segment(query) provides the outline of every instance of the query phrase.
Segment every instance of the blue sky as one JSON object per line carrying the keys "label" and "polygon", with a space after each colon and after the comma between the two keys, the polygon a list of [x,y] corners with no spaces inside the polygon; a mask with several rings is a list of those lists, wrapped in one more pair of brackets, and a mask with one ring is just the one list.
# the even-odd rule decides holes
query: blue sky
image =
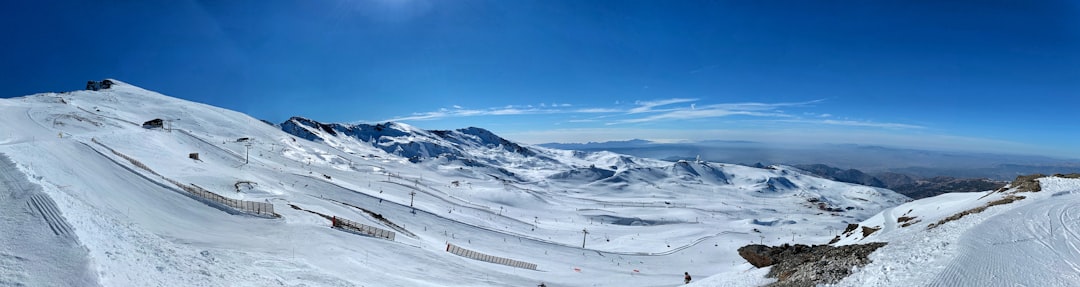
{"label": "blue sky", "polygon": [[752,140],[785,143],[856,143],[920,148],[1048,154],[1080,157],[1080,3],[1065,1],[527,1],[376,0],[272,1],[21,1],[6,3],[0,22],[3,30],[1,96],[10,97],[40,92],[79,89],[87,79],[115,78],[172,96],[240,111],[276,123],[296,115],[327,122],[369,122],[393,120],[432,130],[479,126],[514,140],[530,143],[647,139],[663,141],[702,140]]}

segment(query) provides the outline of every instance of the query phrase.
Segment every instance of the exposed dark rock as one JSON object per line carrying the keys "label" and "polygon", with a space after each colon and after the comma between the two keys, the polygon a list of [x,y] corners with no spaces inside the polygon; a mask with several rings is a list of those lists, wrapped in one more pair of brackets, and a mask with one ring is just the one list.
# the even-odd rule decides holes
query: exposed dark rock
{"label": "exposed dark rock", "polygon": [[[1018,176],[1013,182],[1009,184],[1009,187],[1018,192],[1037,192],[1041,191],[1041,186],[1037,180],[1037,179],[1042,178],[1047,176],[1043,174],[1033,174],[1031,175],[1024,175]],[[998,190],[999,191],[1003,191],[1004,187]]]}
{"label": "exposed dark rock", "polygon": [[107,79],[100,82],[94,81],[92,80],[87,82],[86,89],[87,90],[98,91],[104,89],[110,89],[114,82],[110,80]]}
{"label": "exposed dark rock", "polygon": [[847,234],[857,229],[860,226],[857,224],[848,224],[843,233],[846,234]]}
{"label": "exposed dark rock", "polygon": [[881,229],[880,227],[869,227],[863,226],[862,229],[863,236],[864,238],[877,231]]}
{"label": "exposed dark rock", "polygon": [[772,265],[775,263],[773,260],[772,248],[764,245],[748,245],[738,249],[738,254],[743,258],[756,267],[760,268]]}
{"label": "exposed dark rock", "polygon": [[869,243],[867,244],[842,246],[818,245],[814,246],[800,245],[785,245],[774,247],[762,245],[748,245],[738,249],[738,253],[751,264],[757,267],[773,266],[766,276],[780,280],[767,286],[815,286],[819,284],[828,284],[837,282],[850,274],[852,267],[863,266],[870,262],[868,255],[887,243]]}
{"label": "exposed dark rock", "polygon": [[[926,229],[932,229],[941,225],[948,222],[957,220],[967,215],[973,214],[980,213],[984,211],[988,208],[992,206],[1012,203],[1013,202],[1019,200],[1025,199],[1025,196],[1019,196],[1014,194],[1010,194],[1005,197],[1001,199],[996,200],[989,202],[985,205],[970,209],[950,216],[942,219],[935,223],[929,224]],[[1035,186],[1038,187],[1037,181]]]}

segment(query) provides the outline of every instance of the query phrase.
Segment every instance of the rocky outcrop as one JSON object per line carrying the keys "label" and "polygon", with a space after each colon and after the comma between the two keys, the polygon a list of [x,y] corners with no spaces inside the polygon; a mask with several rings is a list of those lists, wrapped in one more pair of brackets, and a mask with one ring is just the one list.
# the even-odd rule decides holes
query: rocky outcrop
{"label": "rocky outcrop", "polygon": [[758,268],[766,267],[775,264],[774,258],[776,258],[776,251],[773,247],[757,244],[753,245],[748,245],[738,249],[738,254],[754,266]]}
{"label": "rocky outcrop", "polygon": [[822,245],[810,246],[798,244],[772,247],[763,245],[748,245],[738,249],[739,255],[758,268],[769,266],[773,266],[766,276],[780,279],[768,286],[776,287],[815,286],[819,284],[828,284],[837,282],[850,274],[853,267],[863,266],[869,263],[868,255],[887,243],[869,243],[867,244],[839,246]]}
{"label": "rocky outcrop", "polygon": [[1041,186],[1037,180],[1047,176],[1043,174],[1033,174],[1031,175],[1023,175],[1017,176],[1017,178],[1007,186],[1001,188],[997,190],[998,192],[1005,191],[1010,188],[1018,192],[1037,192],[1041,191]]}

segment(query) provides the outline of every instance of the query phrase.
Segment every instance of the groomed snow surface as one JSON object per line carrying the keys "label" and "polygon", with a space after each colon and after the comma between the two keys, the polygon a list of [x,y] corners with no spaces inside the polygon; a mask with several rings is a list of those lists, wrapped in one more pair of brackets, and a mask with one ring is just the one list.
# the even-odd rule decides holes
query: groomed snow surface
{"label": "groomed snow surface", "polygon": [[[881,231],[864,238],[859,233],[847,238],[837,244],[850,244],[862,242],[890,242],[869,256],[874,261],[834,286],[1078,286],[1080,280],[1080,179],[1048,178],[1038,179],[1043,189],[1039,192],[1021,192],[1013,194],[1026,198],[1012,203],[992,206],[979,213],[971,214],[928,230],[928,225],[946,217],[1007,197],[1007,192],[944,194],[936,197],[917,200],[884,211],[860,225],[884,227]],[[920,222],[903,228],[897,221],[903,215]]]}
{"label": "groomed snow surface", "polygon": [[[240,113],[172,98],[119,82],[109,90],[43,94],[0,100],[0,218],[0,286],[535,286],[543,281],[547,286],[680,286],[683,272],[693,274],[696,286],[757,286],[774,281],[739,258],[734,250],[746,244],[824,243],[850,223],[877,221],[886,228],[864,240],[893,242],[871,256],[875,261],[840,285],[909,286],[981,282],[967,274],[994,273],[993,265],[953,264],[955,260],[992,260],[1046,250],[1042,278],[1048,287],[1074,278],[1046,273],[1073,268],[1076,256],[1068,203],[1075,198],[1072,181],[1052,179],[1047,191],[921,233],[931,217],[953,214],[936,208],[964,209],[983,194],[950,195],[903,204],[908,199],[888,190],[834,182],[781,166],[764,169],[707,162],[666,162],[605,153],[585,153],[530,147],[531,155],[490,145],[492,136],[473,130],[450,134],[455,140],[444,142],[424,131],[399,124],[387,125],[404,133],[374,142],[310,128],[319,140],[310,142]],[[245,214],[192,197],[171,182],[203,188],[232,199],[271,203],[279,217],[267,218]],[[325,214],[396,232],[394,242],[335,230]],[[444,251],[448,243],[489,255],[537,264],[537,271],[466,259]],[[1001,224],[1003,228],[1017,227],[1012,238],[997,230],[978,231],[981,224],[1013,208],[1034,220]],[[927,217],[920,225],[902,228],[888,224],[910,208]],[[1024,252],[991,254],[965,251],[1008,241]],[[453,156],[436,155],[414,164],[398,154],[417,154],[435,149],[464,152]],[[139,125],[154,118],[164,119],[165,129],[145,129]],[[199,160],[188,159],[189,153],[199,153]]]}

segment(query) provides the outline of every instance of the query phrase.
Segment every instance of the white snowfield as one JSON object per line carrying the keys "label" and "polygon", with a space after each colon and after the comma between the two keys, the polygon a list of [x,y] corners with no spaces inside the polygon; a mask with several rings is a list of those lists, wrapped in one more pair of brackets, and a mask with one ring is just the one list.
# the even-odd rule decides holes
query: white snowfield
{"label": "white snowfield", "polygon": [[[825,243],[849,223],[859,222],[909,199],[892,191],[824,180],[784,166],[762,169],[718,163],[657,161],[607,153],[584,153],[525,146],[535,154],[516,153],[476,130],[459,132],[452,143],[429,142],[428,132],[401,124],[387,125],[408,133],[377,142],[326,133],[317,141],[307,141],[244,114],[169,97],[117,81],[110,90],[39,94],[0,101],[0,286],[537,286],[682,286],[683,272],[689,272],[702,286],[751,286],[772,282],[735,254],[745,244]],[[882,249],[888,257],[937,262],[937,271],[912,266],[906,276],[892,273],[901,267],[871,265],[853,276],[849,285],[950,282],[946,274],[963,274],[979,265],[952,266],[947,260],[965,250],[1015,240],[1014,246],[1035,249],[1048,246],[1067,256],[1048,257],[1041,274],[1068,269],[1077,249],[1070,249],[1073,227],[1065,202],[1077,196],[1063,193],[1055,198],[1064,205],[1027,211],[1043,225],[1023,222],[1009,223],[1030,232],[973,239],[937,248],[940,255],[903,255],[887,253],[905,246],[897,242]],[[232,200],[271,203],[277,216],[255,216],[192,195],[180,186],[207,190]],[[418,150],[385,151],[376,145],[394,143],[401,149],[456,146],[463,156],[435,156],[413,163],[398,154],[417,154]],[[334,217],[396,233],[388,240],[330,228]],[[991,211],[941,227],[936,232],[959,238],[959,226],[995,212]],[[447,252],[447,243],[479,253],[492,264]],[[164,128],[142,128],[142,123],[161,118]],[[1044,236],[1024,244],[1020,234]],[[1004,253],[982,255],[974,251],[966,259],[978,256],[1014,256]],[[881,236],[903,236],[904,232],[880,232]],[[1018,202],[1023,205],[1041,201],[1035,199]],[[505,265],[534,266],[535,270]]]}

